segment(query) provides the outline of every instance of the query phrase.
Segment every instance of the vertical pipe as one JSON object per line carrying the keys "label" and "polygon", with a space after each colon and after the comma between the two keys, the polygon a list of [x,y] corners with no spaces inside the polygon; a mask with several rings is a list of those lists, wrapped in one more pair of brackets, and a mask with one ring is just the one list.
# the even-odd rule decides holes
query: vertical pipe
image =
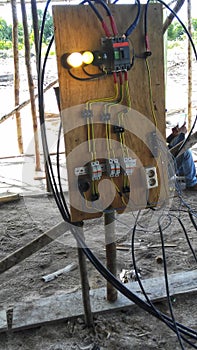
{"label": "vertical pipe", "polygon": [[[106,254],[106,265],[108,270],[115,276],[117,275],[116,253],[115,232],[115,214],[113,208],[109,213],[105,213],[104,216],[105,234]],[[117,292],[116,288],[112,286],[108,281],[107,284],[107,299],[108,301],[113,302],[117,300]]]}
{"label": "vertical pipe", "polygon": [[[91,307],[89,291],[90,290],[88,278],[87,267],[86,258],[81,248],[79,246],[78,249],[78,257],[80,273],[81,282],[82,290],[82,297],[84,310],[85,322],[88,327],[92,328],[94,327],[93,316],[91,311]],[[83,227],[79,227],[78,231],[79,231],[83,239],[84,239]]]}
{"label": "vertical pipe", "polygon": [[[188,130],[191,130],[192,124],[192,53],[191,44],[189,38],[188,39]],[[192,33],[192,29],[191,12],[191,0],[187,0],[187,8],[188,26],[188,30],[190,34]]]}

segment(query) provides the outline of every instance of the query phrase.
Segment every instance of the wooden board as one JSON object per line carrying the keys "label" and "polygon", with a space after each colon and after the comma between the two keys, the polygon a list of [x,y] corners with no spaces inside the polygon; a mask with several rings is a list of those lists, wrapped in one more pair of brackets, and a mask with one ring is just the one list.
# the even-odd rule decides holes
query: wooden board
{"label": "wooden board", "polygon": [[[82,302],[81,291],[68,294],[57,294],[49,297],[18,304],[13,308],[13,315],[12,330],[22,330],[22,329],[35,327],[43,324],[65,320],[74,317],[83,316],[84,312]],[[108,312],[130,307],[135,304],[120,294],[118,294],[118,298],[116,302],[110,303],[106,300],[106,288],[98,288],[90,291],[90,298],[93,313],[97,313]],[[170,294],[174,296],[180,294],[188,293],[197,291],[197,270],[184,272],[169,275],[169,280]],[[157,278],[146,279],[142,281],[145,289],[151,301],[157,301],[166,298],[166,291],[163,277],[155,277]],[[138,282],[133,282],[126,284],[127,288],[144,300],[145,300],[140,290]]]}
{"label": "wooden board", "polygon": [[0,193],[0,204],[6,203],[9,202],[15,201],[20,199],[20,195],[15,193],[5,192],[4,193]]}
{"label": "wooden board", "polygon": [[[151,91],[149,87],[149,76],[147,66],[143,55],[145,50],[144,39],[144,20],[143,16],[145,7],[143,4],[141,18],[139,24],[131,36],[130,47],[131,57],[135,51],[134,67],[128,72],[129,92],[131,99],[131,108],[121,121],[125,129],[125,143],[128,150],[128,155],[136,160],[136,166],[129,178],[130,193],[123,193],[124,175],[112,179],[104,173],[98,184],[99,199],[91,202],[92,183],[89,176],[75,176],[75,169],[89,164],[93,158],[90,149],[94,142],[88,142],[88,128],[86,118],[82,118],[82,111],[87,108],[87,101],[114,96],[114,83],[111,75],[92,81],[84,82],[71,78],[67,71],[61,64],[62,55],[69,52],[91,50],[98,50],[101,46],[101,38],[105,36],[99,22],[89,6],[76,6],[54,5],[53,9],[57,62],[59,79],[61,112],[63,123],[67,163],[72,222],[101,216],[104,210],[110,206],[120,213],[126,210],[134,210],[146,207],[148,203],[153,206],[163,203],[168,196],[167,171],[167,157],[160,144],[165,144],[165,104],[164,71],[162,20],[162,5],[153,3],[149,8],[149,38],[151,45],[152,55],[148,60],[151,78]],[[111,142],[109,147],[106,140],[106,123],[102,120],[101,116],[105,107],[105,103],[93,103],[92,108],[94,116],[93,123],[96,154],[95,158],[105,165],[106,159],[113,158],[123,159],[123,152],[119,136],[113,132],[113,126],[119,123],[118,113],[125,109],[125,102],[110,107],[110,126],[109,126]],[[135,18],[136,12],[136,5],[110,5],[111,9],[116,21],[119,32],[121,36]],[[146,165],[156,167],[158,179],[158,187],[147,190],[145,170]],[[152,150],[148,143],[150,133],[155,131],[155,127],[159,141],[157,149],[159,149],[157,156],[153,156]],[[90,188],[84,195],[79,190],[79,182],[85,182]],[[74,70],[75,75],[80,77],[85,76],[79,68]],[[97,67],[89,68],[89,72],[98,72]],[[152,114],[151,103],[153,107],[155,116]],[[106,18],[105,11],[102,16]]]}
{"label": "wooden board", "polygon": [[31,241],[23,247],[15,251],[0,261],[0,274],[1,274],[19,263],[44,247],[49,244],[56,239],[69,230],[69,225],[65,222],[63,221],[53,227],[33,240]]}

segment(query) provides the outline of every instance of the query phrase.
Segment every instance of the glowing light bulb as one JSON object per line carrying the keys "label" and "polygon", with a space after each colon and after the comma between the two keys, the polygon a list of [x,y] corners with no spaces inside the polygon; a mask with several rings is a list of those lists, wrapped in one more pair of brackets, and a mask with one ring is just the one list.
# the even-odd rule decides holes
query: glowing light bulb
{"label": "glowing light bulb", "polygon": [[91,64],[93,62],[94,58],[93,54],[91,54],[93,53],[89,51],[85,51],[82,55],[83,62],[86,64]]}
{"label": "glowing light bulb", "polygon": [[71,67],[75,68],[80,67],[83,63],[83,61],[82,54],[78,52],[75,52],[71,54],[67,57],[67,62]]}

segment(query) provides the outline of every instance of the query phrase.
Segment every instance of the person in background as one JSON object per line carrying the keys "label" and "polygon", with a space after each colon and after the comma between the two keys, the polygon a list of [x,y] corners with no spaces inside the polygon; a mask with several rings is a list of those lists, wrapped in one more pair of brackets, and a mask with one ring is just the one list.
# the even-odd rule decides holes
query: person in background
{"label": "person in background", "polygon": [[[189,190],[193,191],[197,191],[197,181],[195,164],[193,158],[191,150],[189,149],[175,159],[176,174],[179,176],[183,176],[185,177],[186,189]],[[184,123],[181,127],[175,126],[177,127],[172,128],[172,132],[167,138],[167,142],[169,146],[169,148],[171,148],[179,143],[179,142],[184,141],[185,137],[185,135],[187,132],[186,123]]]}

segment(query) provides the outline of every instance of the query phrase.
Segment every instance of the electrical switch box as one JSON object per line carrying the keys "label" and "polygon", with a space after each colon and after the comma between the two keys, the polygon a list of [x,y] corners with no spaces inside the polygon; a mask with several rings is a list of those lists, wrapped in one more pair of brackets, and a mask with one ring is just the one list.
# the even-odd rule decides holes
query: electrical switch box
{"label": "electrical switch box", "polygon": [[[145,5],[142,4],[141,16],[138,25],[127,39],[123,34],[136,17],[136,6],[131,4],[113,4],[109,5],[117,26],[119,35],[115,36],[112,30],[110,36],[106,38],[102,25],[92,10],[90,6],[53,4],[54,31],[60,94],[60,105],[64,136],[71,218],[72,222],[76,222],[102,216],[104,211],[110,207],[120,214],[126,211],[136,210],[160,204],[168,198],[167,153],[165,157],[162,146],[158,151],[154,148],[164,140],[166,127],[165,118],[164,56],[163,47],[163,34],[161,29],[163,25],[162,11],[162,5],[157,3],[150,3],[148,13],[150,19],[148,27],[148,32],[152,55],[145,60],[144,56],[145,46],[144,21]],[[71,69],[66,69],[62,66],[61,57],[66,53],[91,51],[94,55],[97,50],[102,52],[103,69],[94,63]],[[111,31],[110,22],[104,9],[95,3]],[[152,140],[155,134],[157,128],[157,139]],[[151,77],[151,95],[150,93],[150,76]],[[134,62],[132,60],[135,52]],[[155,110],[153,115],[153,105]]]}

